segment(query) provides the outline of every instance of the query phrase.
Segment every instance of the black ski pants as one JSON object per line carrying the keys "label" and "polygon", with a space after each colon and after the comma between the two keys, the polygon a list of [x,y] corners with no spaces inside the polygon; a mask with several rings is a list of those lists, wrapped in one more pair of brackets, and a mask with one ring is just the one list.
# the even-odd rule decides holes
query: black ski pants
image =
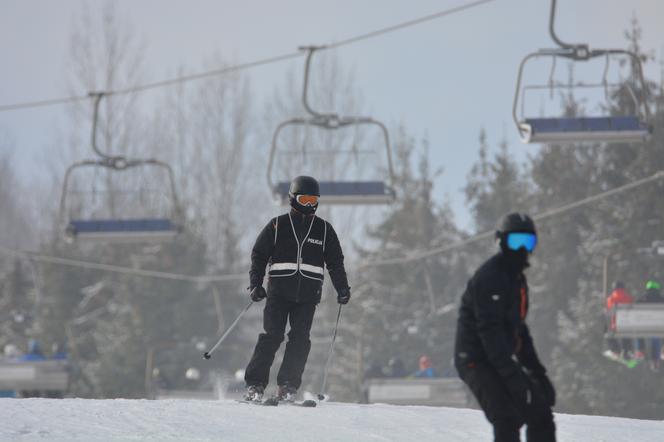
{"label": "black ski pants", "polygon": [[249,385],[260,385],[264,387],[268,385],[270,369],[277,351],[284,339],[286,323],[290,323],[290,329],[283,359],[277,378],[278,385],[288,385],[298,389],[301,384],[301,380],[311,346],[310,332],[316,307],[316,303],[298,303],[280,298],[276,296],[268,296],[263,315],[263,324],[265,333],[260,334],[252,357],[245,371],[245,382]]}
{"label": "black ski pants", "polygon": [[544,402],[543,395],[535,389],[533,391],[531,404],[525,409],[514,401],[502,378],[494,368],[486,364],[479,364],[474,366],[461,369],[459,374],[475,396],[486,417],[493,426],[495,442],[520,442],[519,432],[522,425],[526,425],[526,437],[528,442],[556,442],[555,425],[551,408]]}

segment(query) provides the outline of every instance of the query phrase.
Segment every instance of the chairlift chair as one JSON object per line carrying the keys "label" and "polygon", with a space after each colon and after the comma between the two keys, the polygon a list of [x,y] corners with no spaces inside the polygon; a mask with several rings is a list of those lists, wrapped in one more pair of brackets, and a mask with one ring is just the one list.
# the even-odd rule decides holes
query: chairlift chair
{"label": "chairlift chair", "polygon": [[278,126],[273,135],[269,160],[267,177],[269,188],[276,201],[283,205],[287,205],[289,201],[288,190],[289,192],[290,181],[274,181],[273,176],[274,161],[277,151],[279,135],[283,129],[290,126],[297,127],[306,127],[311,126],[326,130],[335,130],[348,127],[358,127],[362,125],[370,125],[378,127],[382,132],[387,162],[387,170],[389,177],[389,182],[364,180],[348,181],[335,180],[331,181],[319,181],[321,195],[320,200],[323,204],[354,205],[388,204],[394,201],[395,195],[393,187],[394,177],[389,136],[388,131],[384,124],[369,117],[346,117],[331,113],[323,113],[313,110],[308,103],[307,96],[309,75],[311,59],[314,52],[323,47],[307,47],[302,49],[308,51],[305,67],[302,101],[305,109],[311,116],[304,118],[293,118],[282,123]]}
{"label": "chairlift chair", "polygon": [[[105,93],[90,93],[95,99],[91,140],[93,151],[102,158],[95,160],[86,160],[74,163],[66,170],[60,202],[60,220],[65,226],[65,239],[70,242],[76,240],[93,240],[109,242],[158,242],[172,239],[182,231],[181,220],[181,211],[179,207],[172,168],[167,163],[154,159],[129,159],[122,156],[111,156],[100,151],[97,146],[96,139],[99,105]],[[103,168],[115,171],[124,171],[138,167],[151,167],[165,170],[168,174],[172,212],[169,218],[164,217],[101,219],[72,218],[65,220],[69,181],[72,171],[83,168]]]}
{"label": "chairlift chair", "polygon": [[[553,27],[556,0],[552,0],[549,29],[551,37],[560,47],[553,49],[543,49],[527,55],[520,64],[517,80],[512,112],[514,121],[524,143],[587,142],[641,142],[647,140],[653,131],[649,124],[650,116],[646,98],[647,88],[643,75],[642,65],[638,55],[631,51],[620,49],[591,49],[585,44],[570,44],[562,42],[556,35]],[[524,67],[529,60],[539,57],[553,57],[554,65],[556,57],[561,57],[575,61],[586,61],[603,56],[608,60],[604,73],[604,86],[606,86],[606,78],[609,57],[617,55],[628,56],[637,68],[637,79],[641,86],[642,96],[640,101],[630,89],[635,111],[633,115],[618,116],[568,117],[520,118],[516,115],[521,91],[521,84]]]}

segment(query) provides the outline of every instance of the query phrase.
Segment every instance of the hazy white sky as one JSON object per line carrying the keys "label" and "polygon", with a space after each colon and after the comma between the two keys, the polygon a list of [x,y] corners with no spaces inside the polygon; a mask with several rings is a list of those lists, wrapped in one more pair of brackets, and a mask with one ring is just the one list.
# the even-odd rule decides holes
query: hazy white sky
{"label": "hazy white sky", "polygon": [[[525,54],[539,48],[553,46],[548,34],[549,0],[497,0],[491,3],[448,17],[339,49],[336,54],[343,65],[355,69],[357,84],[373,117],[388,123],[402,122],[417,136],[429,135],[433,166],[442,166],[446,173],[437,181],[436,199],[450,201],[462,226],[471,228],[461,188],[477,153],[479,129],[485,127],[493,147],[505,136],[520,159],[538,147],[520,144],[511,120],[511,107],[518,64]],[[466,3],[461,0],[422,0],[418,1],[376,0],[355,1],[269,0],[118,0],[122,16],[128,17],[146,42],[146,82],[172,77],[180,65],[191,71],[202,70],[202,61],[216,51],[232,61],[243,62],[289,52],[304,44],[323,44]],[[70,30],[83,0],[0,0],[0,104],[65,96],[65,76]],[[658,0],[558,0],[557,34],[566,42],[588,41],[593,47],[622,47],[625,43],[623,33],[635,13],[643,27],[643,46],[661,57],[664,46],[664,1]],[[30,162],[56,155],[52,141],[63,107],[51,107],[0,113],[0,129],[14,141],[14,155],[25,175],[39,172]],[[302,59],[254,69],[249,73],[259,102],[281,82],[287,69],[301,69]],[[660,65],[652,64],[646,73],[659,79]],[[88,1],[93,12],[104,4],[100,1]]]}

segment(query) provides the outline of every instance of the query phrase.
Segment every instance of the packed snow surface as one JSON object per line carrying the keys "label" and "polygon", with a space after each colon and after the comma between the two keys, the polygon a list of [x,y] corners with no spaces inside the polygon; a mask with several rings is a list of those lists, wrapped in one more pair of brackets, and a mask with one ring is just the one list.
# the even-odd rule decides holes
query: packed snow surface
{"label": "packed snow surface", "polygon": [[[368,405],[333,403],[324,403],[315,408],[284,406],[272,407],[243,404],[233,401],[162,400],[158,401],[138,400],[30,399],[0,399],[0,407],[3,423],[0,427],[0,440],[110,441],[114,440],[243,441],[269,442],[326,441],[439,441],[472,442],[492,440],[491,428],[485,420],[481,412],[475,410],[416,406]],[[606,417],[557,414],[556,419],[558,427],[558,441],[565,442],[664,441],[664,421],[651,421]]]}

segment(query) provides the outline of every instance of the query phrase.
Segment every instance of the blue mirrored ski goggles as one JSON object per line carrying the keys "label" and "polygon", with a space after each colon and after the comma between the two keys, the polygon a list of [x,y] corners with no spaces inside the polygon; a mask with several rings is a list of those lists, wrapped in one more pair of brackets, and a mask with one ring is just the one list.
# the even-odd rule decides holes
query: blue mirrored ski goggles
{"label": "blue mirrored ski goggles", "polygon": [[537,238],[536,234],[528,233],[517,232],[515,233],[508,233],[507,238],[507,245],[510,250],[518,251],[521,248],[525,248],[528,253],[533,252],[536,246],[537,242]]}

